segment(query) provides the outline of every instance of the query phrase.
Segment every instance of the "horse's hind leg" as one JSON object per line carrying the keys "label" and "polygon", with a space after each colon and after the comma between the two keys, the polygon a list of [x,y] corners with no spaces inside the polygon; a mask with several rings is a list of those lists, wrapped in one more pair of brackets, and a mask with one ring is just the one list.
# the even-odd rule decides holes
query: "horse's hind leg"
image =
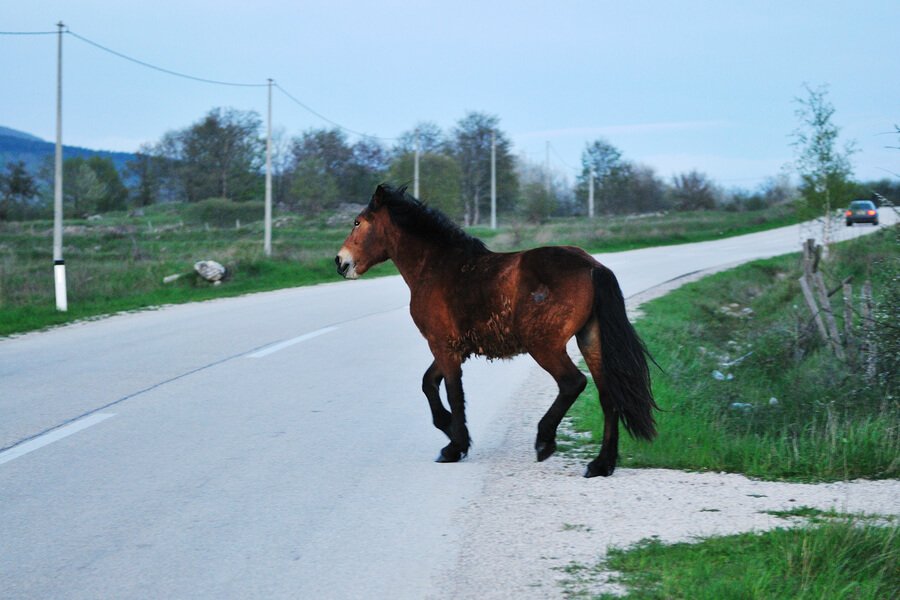
{"label": "horse's hind leg", "polygon": [[538,461],[543,461],[550,457],[556,450],[556,435],[558,427],[566,413],[586,386],[586,376],[575,366],[563,347],[557,349],[532,351],[531,354],[542,368],[553,376],[559,387],[559,393],[551,406],[539,422],[537,435],[535,443],[535,449]]}
{"label": "horse's hind leg", "polygon": [[422,389],[428,400],[432,415],[434,426],[451,438],[451,414],[444,406],[441,400],[439,390],[440,384],[443,379],[443,375],[438,367],[436,362],[432,362],[431,366],[427,370],[423,376]]}
{"label": "horse's hind leg", "polygon": [[599,401],[604,414],[604,431],[601,449],[597,458],[589,463],[585,473],[585,477],[608,476],[612,474],[616,466],[618,451],[618,426],[619,416],[605,388],[602,373],[602,350],[600,345],[599,328],[596,320],[591,320],[576,336],[579,348],[588,367],[591,372],[598,391]]}

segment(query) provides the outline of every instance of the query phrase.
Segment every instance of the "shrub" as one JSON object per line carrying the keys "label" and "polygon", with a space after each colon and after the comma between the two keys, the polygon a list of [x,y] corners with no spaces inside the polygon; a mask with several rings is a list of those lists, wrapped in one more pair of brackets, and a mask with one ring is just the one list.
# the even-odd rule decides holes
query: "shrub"
{"label": "shrub", "polygon": [[243,224],[260,221],[264,218],[264,203],[259,201],[253,201],[237,203],[225,198],[210,198],[190,205],[184,213],[187,221],[192,223],[205,224],[216,227],[234,227],[237,221]]}

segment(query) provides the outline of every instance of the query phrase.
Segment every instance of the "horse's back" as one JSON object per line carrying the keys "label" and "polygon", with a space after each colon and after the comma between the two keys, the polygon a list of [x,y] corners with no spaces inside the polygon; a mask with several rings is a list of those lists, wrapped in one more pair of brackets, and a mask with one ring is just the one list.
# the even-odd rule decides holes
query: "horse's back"
{"label": "horse's back", "polygon": [[544,246],[521,252],[521,269],[530,270],[536,273],[545,273],[549,276],[569,277],[573,273],[591,269],[602,266],[599,262],[583,249],[575,246]]}

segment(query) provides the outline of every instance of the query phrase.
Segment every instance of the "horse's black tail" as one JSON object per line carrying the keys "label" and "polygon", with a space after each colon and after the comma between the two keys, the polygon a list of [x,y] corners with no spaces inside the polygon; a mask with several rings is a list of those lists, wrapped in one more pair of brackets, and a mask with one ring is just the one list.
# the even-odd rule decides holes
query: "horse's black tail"
{"label": "horse's black tail", "polygon": [[594,290],[594,313],[599,325],[603,385],[625,428],[632,437],[651,440],[657,435],[652,410],[658,408],[652,396],[649,370],[647,359],[650,355],[645,346],[627,317],[624,298],[617,280],[611,270],[602,266],[594,269],[592,275]]}

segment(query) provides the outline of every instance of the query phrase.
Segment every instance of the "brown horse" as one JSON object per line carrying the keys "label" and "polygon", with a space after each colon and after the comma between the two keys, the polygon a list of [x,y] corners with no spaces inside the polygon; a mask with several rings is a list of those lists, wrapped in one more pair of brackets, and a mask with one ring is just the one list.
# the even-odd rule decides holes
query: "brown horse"
{"label": "brown horse", "polygon": [[[553,376],[559,387],[559,394],[538,425],[535,447],[538,462],[549,458],[556,449],[556,431],[563,417],[586,385],[586,378],[567,355],[566,343],[574,336],[595,382],[605,420],[601,452],[587,467],[585,477],[612,475],[617,461],[619,419],[632,436],[650,440],[656,435],[652,410],[657,407],[652,397],[645,347],[627,319],[623,296],[614,274],[579,247],[544,247],[521,252],[493,253],[442,214],[406,194],[405,189],[379,185],[365,210],[359,215],[335,260],[339,275],[355,280],[373,266],[391,258],[411,291],[410,310],[412,318],[429,345],[434,361],[424,374],[422,388],[430,405],[434,425],[448,436],[450,443],[441,450],[437,462],[456,462],[466,456],[471,442],[466,424],[461,365],[471,354],[504,359],[527,352]],[[450,410],[445,409],[438,389],[443,379]]]}

